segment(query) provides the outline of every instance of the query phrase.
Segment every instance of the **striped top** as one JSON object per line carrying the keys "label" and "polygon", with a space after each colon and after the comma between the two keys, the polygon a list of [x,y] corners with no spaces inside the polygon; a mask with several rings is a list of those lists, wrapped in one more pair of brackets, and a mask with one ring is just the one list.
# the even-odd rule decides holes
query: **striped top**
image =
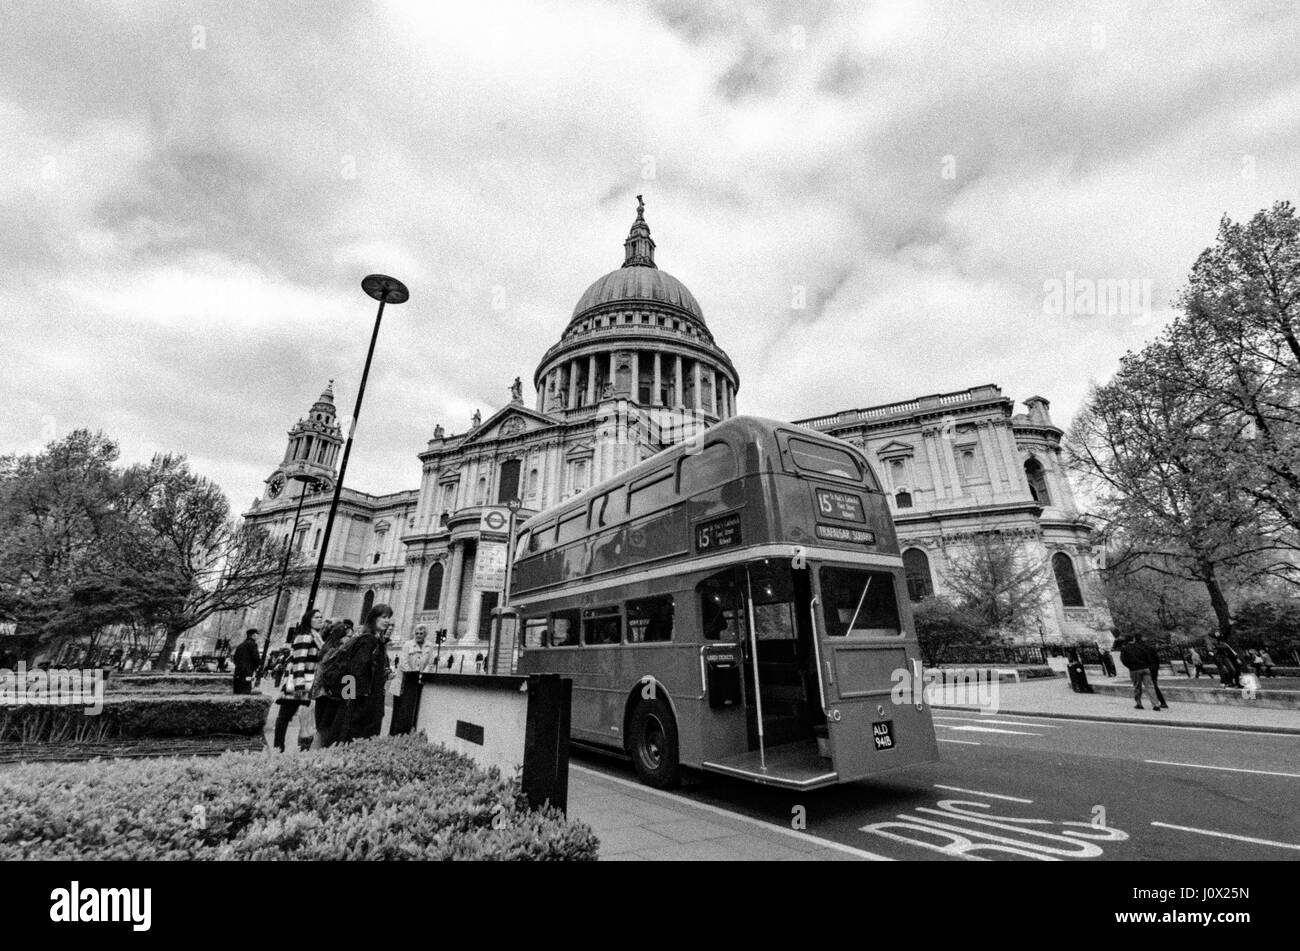
{"label": "striped top", "polygon": [[309,629],[295,637],[292,645],[287,682],[285,692],[304,700],[309,698],[319,658],[322,641],[315,633]]}

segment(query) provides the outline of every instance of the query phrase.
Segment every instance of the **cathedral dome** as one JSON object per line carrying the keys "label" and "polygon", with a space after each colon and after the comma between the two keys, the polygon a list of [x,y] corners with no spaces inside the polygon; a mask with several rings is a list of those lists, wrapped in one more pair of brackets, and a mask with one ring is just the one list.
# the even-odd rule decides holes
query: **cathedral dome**
{"label": "cathedral dome", "polygon": [[572,313],[574,318],[596,307],[617,302],[652,302],[669,305],[681,309],[703,322],[702,310],[692,293],[676,278],[652,264],[648,266],[636,265],[624,266],[605,275],[590,285],[580,298]]}

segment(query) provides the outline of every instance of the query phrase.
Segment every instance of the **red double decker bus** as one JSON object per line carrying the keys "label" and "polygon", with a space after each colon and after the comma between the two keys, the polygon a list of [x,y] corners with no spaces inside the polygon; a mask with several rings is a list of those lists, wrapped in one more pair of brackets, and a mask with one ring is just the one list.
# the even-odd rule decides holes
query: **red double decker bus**
{"label": "red double decker bus", "polygon": [[[938,759],[934,728],[919,685],[919,659],[895,531],[876,477],[860,451],[846,443],[790,424],[738,416],[711,427],[695,440],[671,448],[527,521],[518,536],[510,596],[519,618],[517,670],[521,673],[558,673],[573,680],[572,739],[626,749],[642,781],[661,788],[675,782],[683,765],[790,788],[806,789],[855,780]],[[902,679],[914,686],[905,703],[893,702]]]}

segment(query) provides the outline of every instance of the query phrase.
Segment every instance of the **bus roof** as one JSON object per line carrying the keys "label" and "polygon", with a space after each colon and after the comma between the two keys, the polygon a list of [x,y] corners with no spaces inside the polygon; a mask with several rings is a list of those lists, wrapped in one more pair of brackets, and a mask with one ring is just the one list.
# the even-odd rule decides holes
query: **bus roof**
{"label": "bus roof", "polygon": [[[590,500],[614,488],[625,485],[675,459],[685,454],[691,439],[669,447],[633,466],[527,519],[520,527],[520,531],[568,513],[583,511]],[[753,416],[736,416],[706,428],[703,437],[705,441],[721,438],[735,441],[737,437],[744,442],[773,441],[777,430],[789,431],[816,441],[846,448],[859,457],[864,457],[860,449],[841,439],[788,422]]]}

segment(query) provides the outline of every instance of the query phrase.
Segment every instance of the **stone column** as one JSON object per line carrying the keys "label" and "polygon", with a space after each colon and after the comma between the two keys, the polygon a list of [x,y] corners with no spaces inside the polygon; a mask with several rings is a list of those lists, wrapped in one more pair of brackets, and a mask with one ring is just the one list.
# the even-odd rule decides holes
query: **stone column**
{"label": "stone column", "polygon": [[940,435],[940,456],[943,464],[949,476],[953,497],[959,497],[964,494],[955,458],[952,438]]}
{"label": "stone column", "polygon": [[712,412],[717,418],[722,418],[718,381],[719,377],[716,369],[710,367],[709,374],[711,385]]}
{"label": "stone column", "polygon": [[683,392],[682,379],[683,363],[681,355],[677,354],[675,358],[674,385],[674,408],[679,408],[683,406],[684,397]]}
{"label": "stone column", "polygon": [[633,350],[631,356],[631,391],[629,394],[629,399],[634,402],[639,402],[640,370],[640,366],[639,351]]}
{"label": "stone column", "polygon": [[617,356],[615,351],[609,352],[609,366],[607,382],[613,387],[616,381],[616,375],[617,371],[616,362]]}
{"label": "stone column", "polygon": [[702,401],[701,382],[701,365],[699,360],[692,360],[693,387],[693,409],[698,412],[702,410],[703,405]]}
{"label": "stone column", "polygon": [[456,631],[461,585],[461,576],[464,565],[464,542],[452,542],[450,566],[445,575],[446,584],[445,595],[441,602],[443,613],[443,620],[440,626],[446,628],[449,641],[457,639]]}
{"label": "stone column", "polygon": [[996,490],[1000,484],[999,471],[991,441],[993,436],[991,427],[987,421],[981,421],[977,427],[978,438],[991,486]]}
{"label": "stone column", "polygon": [[925,450],[934,493],[936,500],[940,500],[948,497],[944,487],[943,477],[934,443],[935,437],[939,430],[931,428],[923,429],[923,442]]}
{"label": "stone column", "polygon": [[577,379],[577,360],[570,360],[568,363],[568,394],[567,407],[571,409],[575,406],[577,390],[576,391]]}
{"label": "stone column", "polygon": [[654,371],[653,388],[651,401],[651,405],[657,406],[662,405],[660,397],[662,381],[661,353],[657,351],[654,354]]}

